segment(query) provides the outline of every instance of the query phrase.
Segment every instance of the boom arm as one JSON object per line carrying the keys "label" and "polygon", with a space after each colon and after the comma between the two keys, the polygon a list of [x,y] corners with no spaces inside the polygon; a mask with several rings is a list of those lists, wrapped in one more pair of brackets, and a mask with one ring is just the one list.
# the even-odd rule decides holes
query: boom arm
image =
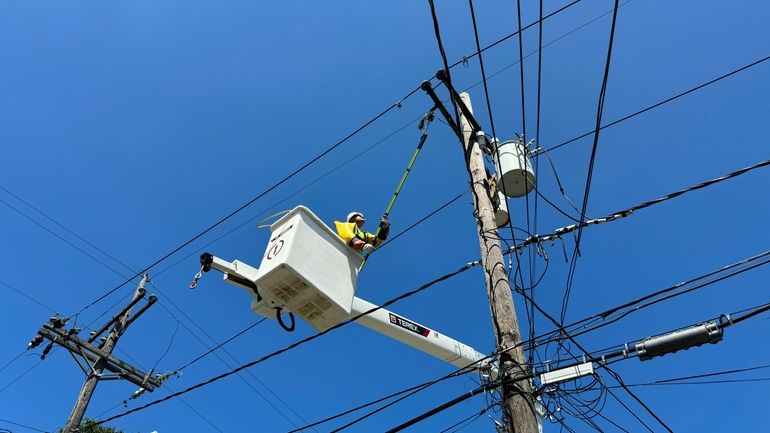
{"label": "boom arm", "polygon": [[[496,365],[479,352],[469,346],[383,308],[377,309],[376,305],[357,297],[353,297],[351,308],[345,321],[370,311],[354,321],[374,331],[399,341],[459,368],[468,367],[477,370],[484,375],[490,375],[493,380],[497,375]],[[201,257],[202,271],[214,269],[223,273],[225,281],[244,290],[253,297],[252,311],[273,319],[273,312],[260,304],[261,297],[255,282],[260,274],[258,269],[237,260],[228,262],[205,252]]]}

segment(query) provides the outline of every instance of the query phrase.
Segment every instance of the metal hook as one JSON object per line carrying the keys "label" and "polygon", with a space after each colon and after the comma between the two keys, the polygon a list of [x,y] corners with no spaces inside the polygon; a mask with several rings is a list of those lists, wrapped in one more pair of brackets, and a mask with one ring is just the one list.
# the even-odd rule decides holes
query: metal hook
{"label": "metal hook", "polygon": [[190,285],[189,286],[190,289],[195,289],[201,277],[205,267],[205,265],[202,265],[200,269],[195,275]]}

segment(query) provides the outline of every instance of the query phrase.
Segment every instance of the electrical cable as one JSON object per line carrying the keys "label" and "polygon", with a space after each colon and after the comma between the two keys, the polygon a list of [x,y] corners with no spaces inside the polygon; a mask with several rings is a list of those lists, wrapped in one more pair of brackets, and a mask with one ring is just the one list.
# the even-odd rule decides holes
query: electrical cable
{"label": "electrical cable", "polygon": [[295,433],[339,418],[349,414],[395,397],[414,391],[418,392],[430,386],[450,378],[462,376],[461,375],[471,371],[467,369],[459,369],[439,378],[392,393],[374,400],[336,414],[291,431],[286,433]]}
{"label": "electrical cable", "polygon": [[491,409],[491,405],[487,405],[478,412],[475,412],[469,416],[442,430],[438,433],[455,433],[463,429],[471,424],[477,420],[487,412]]}
{"label": "electrical cable", "polygon": [[[451,82],[450,68],[447,61],[447,57],[443,45],[438,20],[435,8],[434,0],[428,0],[430,8],[434,31],[435,36],[442,61],[448,82]],[[460,123],[459,121],[460,117],[456,101],[450,97],[450,101],[453,107],[455,117],[455,121],[458,126]]]}
{"label": "electrical cable", "polygon": [[[386,404],[363,415],[329,432],[330,433],[337,433],[350,427],[390,407],[395,405],[408,398],[439,382],[455,376],[455,374],[463,372],[463,368],[448,375],[446,375],[439,379],[427,383],[420,387],[413,390]],[[463,374],[469,372],[467,368]]]}
{"label": "electrical cable", "polygon": [[459,194],[428,214],[418,220],[414,223],[409,226],[389,239],[378,248],[381,249],[386,245],[392,242],[399,237],[405,234],[411,230],[415,227],[428,219],[458,200],[468,192],[464,192]]}
{"label": "electrical cable", "polygon": [[0,368],[0,373],[12,364],[17,360],[23,356],[26,352],[26,350],[22,350],[19,354],[5,364],[1,367]]}
{"label": "electrical cable", "polygon": [[[215,424],[207,417],[194,407],[184,398],[180,398],[180,401],[201,419],[212,427],[219,432],[224,433],[224,431]],[[140,368],[145,369],[138,361],[129,354],[120,348],[116,347],[116,349],[129,359],[135,364],[139,366]],[[125,401],[119,403],[111,408],[103,412],[96,417],[97,418],[121,405],[125,405],[128,403]],[[172,392],[173,390],[167,383],[163,382],[162,387]]]}
{"label": "electrical cable", "polygon": [[216,346],[212,348],[188,362],[182,366],[174,370],[175,373],[180,372],[186,368],[192,365],[236,338],[237,338],[258,325],[264,322],[268,318],[262,318],[257,321],[251,325],[235,334],[231,337],[223,341]]}
{"label": "electrical cable", "polygon": [[[213,348],[203,339],[175,316],[163,303],[159,303],[164,310],[207,349],[210,349],[203,356],[213,353],[216,358],[220,361],[228,368],[234,368],[233,363],[240,366],[240,361],[236,358],[226,349],[222,347],[225,343],[218,344],[218,346],[233,362],[229,362],[217,352],[217,348]],[[269,406],[290,424],[296,426],[295,422],[265,395],[259,390],[249,381],[239,373],[237,377]],[[288,404],[260,379],[250,371],[246,370],[246,374],[263,387],[299,419],[305,422],[302,416],[298,414],[292,406]],[[190,319],[185,312],[172,303],[178,311],[192,323],[198,330],[201,333],[211,341],[215,343],[217,342],[208,332],[195,322]],[[253,328],[254,324],[246,329],[236,334],[236,336],[240,336],[247,330]],[[231,341],[236,337],[232,337],[226,341]],[[185,367],[189,366],[193,362],[189,362]],[[195,362],[200,359],[196,359]]]}
{"label": "electrical cable", "polygon": [[153,366],[151,370],[152,371],[156,370],[157,367],[160,362],[169,352],[173,344],[176,335],[179,329],[179,322],[176,322],[176,325],[166,349],[163,353],[158,359]]}
{"label": "electrical cable", "polygon": [[0,393],[4,392],[7,389],[15,383],[21,379],[37,367],[44,361],[41,359],[31,367],[22,373],[14,379],[8,383],[2,388],[0,388]]}
{"label": "electrical cable", "polygon": [[[758,65],[770,59],[770,56],[767,56],[713,79],[680,93],[623,117],[602,126],[598,129],[602,130],[632,118],[682,97],[743,71]],[[543,150],[543,152],[550,152],[565,146],[595,133],[593,130],[579,136],[563,142],[559,144]]]}
{"label": "electrical cable", "polygon": [[26,425],[12,421],[6,419],[0,418],[0,422],[3,422],[8,423],[13,425],[42,433],[54,433],[49,431],[48,431]]}
{"label": "electrical cable", "polygon": [[[727,174],[669,194],[665,196],[652,200],[615,212],[604,217],[586,221],[581,225],[584,227],[613,221],[617,219],[626,217],[632,214],[636,210],[640,210],[683,195],[689,192],[695,191],[720,182],[731,179],[756,169],[770,165],[770,160],[766,160],[740,169]],[[577,224],[573,224],[559,229],[548,235],[536,235],[528,237],[514,248],[520,249],[539,242],[558,239],[565,234],[575,231],[581,226]],[[510,249],[503,254],[510,254],[514,249]]]}
{"label": "electrical cable", "polygon": [[[109,265],[105,263],[86,251],[39,222],[26,214],[16,207],[2,199],[0,199],[0,203],[4,204],[11,209],[31,222],[57,238],[68,244],[70,246],[89,258],[114,272],[119,273],[119,272]],[[137,277],[133,277],[132,279],[122,284],[126,284]]]}
{"label": "electrical cable", "polygon": [[42,307],[48,310],[54,314],[57,314],[57,311],[52,308],[44,303],[38,300],[18,289],[8,283],[4,281],[0,280],[0,284],[7,287],[15,292]]}
{"label": "electrical cable", "polygon": [[449,66],[449,68],[453,68],[471,59],[480,53],[492,48],[509,39],[518,35],[522,31],[528,30],[530,28],[541,23],[546,20],[580,2],[582,0],[575,0],[563,6],[548,14],[541,19],[533,22],[525,26],[519,30],[511,33],[486,46],[481,50],[469,55],[463,57],[463,59],[456,62]]}
{"label": "electrical cable", "polygon": [[674,382],[680,382],[695,379],[741,373],[766,369],[770,368],[770,364],[756,366],[736,369],[713,372],[699,374],[667,379],[657,380],[642,384],[626,385],[630,386],[662,385]]}
{"label": "electrical cable", "polygon": [[596,155],[597,151],[607,85],[608,81],[615,33],[616,29],[617,13],[619,5],[619,0],[615,0],[611,26],[604,72],[598,103],[593,142],[586,181],[585,191],[583,198],[583,202],[580,214],[580,224],[578,229],[574,248],[567,279],[560,316],[560,324],[564,322],[577,264],[577,259],[579,255],[579,246],[581,242],[583,226],[582,223],[585,220]]}
{"label": "electrical cable", "polygon": [[[670,433],[674,433],[672,429],[653,411],[634,393],[625,385],[620,375],[612,370],[605,366],[604,368],[608,371],[613,378],[617,381],[624,391],[628,394],[652,416],[661,425]],[[611,393],[610,389],[607,391]]]}
{"label": "electrical cable", "polygon": [[770,381],[770,377],[758,377],[760,378],[744,379],[736,379],[714,380],[703,381],[683,382],[650,383],[628,384],[625,386],[632,387],[657,386],[691,385],[706,385],[734,383],[744,383],[765,382]]}

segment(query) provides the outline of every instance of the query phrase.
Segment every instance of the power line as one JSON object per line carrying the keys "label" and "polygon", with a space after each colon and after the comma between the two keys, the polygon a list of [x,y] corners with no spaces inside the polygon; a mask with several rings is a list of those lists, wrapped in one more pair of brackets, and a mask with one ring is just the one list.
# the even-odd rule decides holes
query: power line
{"label": "power line", "polygon": [[[240,361],[233,356],[228,350],[223,348],[224,343],[218,345],[222,350],[232,361],[231,363],[224,358],[202,338],[181,321],[162,303],[159,303],[164,310],[206,348],[209,349],[204,355],[189,363],[184,368],[197,361],[204,356],[212,353],[228,368],[233,368],[233,363],[240,366]],[[293,420],[278,407],[266,396],[261,392],[250,382],[240,374],[236,376],[269,406],[290,424],[296,426]],[[296,416],[301,420],[305,422],[301,415],[300,415],[268,386],[255,375],[247,370],[246,373],[254,380],[263,387]],[[194,321],[182,310],[172,302],[172,305],[209,340],[216,343],[216,340],[204,329]],[[236,334],[236,336],[244,335],[245,331],[256,325],[251,325],[244,330]],[[231,341],[234,337],[227,340]]]}
{"label": "power line", "polygon": [[[50,234],[66,243],[84,255],[108,269],[119,274],[119,272],[110,266],[68,240],[26,214],[16,207],[4,200],[0,199],[0,203],[2,203],[34,224],[38,226]],[[132,280],[130,280],[123,284],[126,284]],[[132,277],[132,279],[136,277]]]}
{"label": "power line", "polygon": [[124,266],[125,266],[122,262],[78,234],[59,222],[48,214],[28,201],[6,188],[0,185],[0,189],[26,205],[53,223],[89,246],[115,262]]}
{"label": "power line", "polygon": [[257,326],[266,320],[268,318],[262,318],[246,328],[220,343],[216,346],[210,349],[206,352],[202,354],[178,368],[173,371],[180,372],[186,368],[200,360],[231,341]]}
{"label": "power line", "polygon": [[540,19],[529,24],[517,31],[509,34],[488,45],[481,50],[467,56],[463,57],[463,59],[456,62],[449,66],[449,68],[453,68],[461,64],[483,52],[511,38],[516,36],[521,32],[534,26],[573,6],[582,0],[575,0],[567,4],[548,14]]}
{"label": "power line", "polygon": [[615,0],[612,20],[605,65],[603,78],[597,106],[597,110],[593,142],[586,181],[585,191],[583,198],[583,202],[580,214],[580,225],[578,229],[574,248],[567,279],[560,317],[560,323],[564,322],[568,303],[576,269],[577,261],[579,254],[579,247],[582,237],[583,226],[582,223],[585,220],[596,155],[597,151],[607,85],[611,63],[611,59],[616,26],[617,11],[619,6],[619,0]]}
{"label": "power line", "polygon": [[0,372],[2,372],[4,370],[25,354],[26,350],[22,350],[19,354],[5,364],[1,367],[0,368]]}
{"label": "power line", "polygon": [[[220,428],[207,417],[204,415],[183,398],[180,398],[180,401],[194,413],[205,422],[218,431],[224,433],[222,429]],[[144,369],[139,362],[135,359],[129,354],[120,348],[116,348],[121,352],[128,358],[131,360],[137,365]],[[113,410],[121,405],[125,405],[127,401],[122,401],[124,402],[119,403],[106,411],[102,412],[97,418],[103,414]],[[162,386],[172,392],[173,390],[166,382],[162,382]]]}
{"label": "power line", "polygon": [[39,432],[44,433],[54,433],[49,431],[33,427],[6,419],[0,418],[0,422],[3,422],[7,423],[20,427]]}
{"label": "power line", "polygon": [[19,375],[14,379],[8,383],[2,388],[0,388],[0,393],[1,393],[7,389],[15,383],[21,379],[42,363],[42,359],[41,359],[31,367]]}
{"label": "power line", "polygon": [[[295,433],[342,417],[379,403],[404,394],[410,393],[407,397],[415,394],[435,384],[450,378],[459,376],[470,371],[467,366],[465,369],[459,369],[439,378],[392,393],[374,400],[325,418],[288,432],[286,433]],[[377,412],[383,409],[378,408]],[[364,418],[359,418],[357,422]],[[372,411],[370,414],[377,413]],[[399,398],[399,401],[404,400]]]}
{"label": "power line", "polygon": [[477,420],[481,417],[488,411],[493,407],[489,405],[483,408],[479,411],[474,413],[469,416],[442,430],[438,433],[455,433],[465,428]]}
{"label": "power line", "polygon": [[57,311],[43,302],[38,300],[26,293],[20,290],[15,287],[4,281],[0,280],[0,284],[7,287],[15,292],[42,307],[48,310],[54,314],[57,314]]}
{"label": "power line", "polygon": [[[674,384],[678,385],[683,384],[704,384],[707,382],[683,382],[695,379],[735,374],[766,369],[770,368],[770,364],[756,366],[737,369],[725,370],[686,376],[674,378],[664,379],[638,384],[628,384],[625,386],[634,387],[642,386],[663,385]],[[754,379],[745,379],[751,381],[759,380],[764,381],[769,379],[767,378],[758,378]],[[721,383],[733,383],[732,381],[730,382],[718,382]]]}
{"label": "power line", "polygon": [[708,186],[734,178],[754,170],[770,165],[770,160],[765,160],[729,173],[671,193],[666,195],[610,214],[601,218],[596,218],[585,221],[581,224],[575,224],[557,229],[553,233],[545,235],[534,235],[530,236],[517,245],[505,252],[506,255],[530,245],[557,239],[566,234],[578,230],[581,226],[584,227],[609,222],[632,215],[636,211],[676,198],[690,192],[702,189]]}
{"label": "power line", "polygon": [[[600,127],[600,130],[610,127],[625,121],[684,96],[710,85],[769,60],[770,60],[770,55],[760,59],[706,82],[673,96],[659,102],[618,119]],[[566,141],[559,144],[543,150],[543,152],[550,152],[572,143],[595,133],[595,131],[591,131]]]}

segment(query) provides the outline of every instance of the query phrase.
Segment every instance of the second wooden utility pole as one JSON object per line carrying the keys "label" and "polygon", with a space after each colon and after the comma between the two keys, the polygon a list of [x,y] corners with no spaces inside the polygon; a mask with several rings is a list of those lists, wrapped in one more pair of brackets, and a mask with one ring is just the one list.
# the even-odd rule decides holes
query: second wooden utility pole
{"label": "second wooden utility pole", "polygon": [[[476,138],[476,131],[464,114],[461,114],[460,122],[474,201],[482,262],[484,270],[497,347],[498,351],[511,348],[500,355],[500,377],[502,384],[503,406],[506,424],[510,433],[538,433],[539,430],[531,384],[528,379],[515,382],[515,377],[526,377],[528,373],[524,351],[521,342],[521,336],[496,225],[493,207],[489,193],[487,175],[481,150]],[[459,103],[464,104],[472,114],[471,97],[466,93],[461,93]]]}
{"label": "second wooden utility pole", "polygon": [[[99,358],[95,363],[86,381],[83,386],[67,423],[63,430],[64,433],[70,433],[75,431],[80,425],[96,386],[108,362],[108,358]],[[131,308],[145,293],[144,285],[149,278],[144,274],[134,294],[131,302],[128,307],[105,326],[108,327],[111,323],[115,324],[101,347],[101,351],[108,356],[111,354],[119,339],[129,323],[129,319]],[[151,302],[137,314],[134,319],[153,303]],[[158,385],[154,379],[151,379],[152,384]],[[147,381],[150,377],[145,377],[143,381]]]}

